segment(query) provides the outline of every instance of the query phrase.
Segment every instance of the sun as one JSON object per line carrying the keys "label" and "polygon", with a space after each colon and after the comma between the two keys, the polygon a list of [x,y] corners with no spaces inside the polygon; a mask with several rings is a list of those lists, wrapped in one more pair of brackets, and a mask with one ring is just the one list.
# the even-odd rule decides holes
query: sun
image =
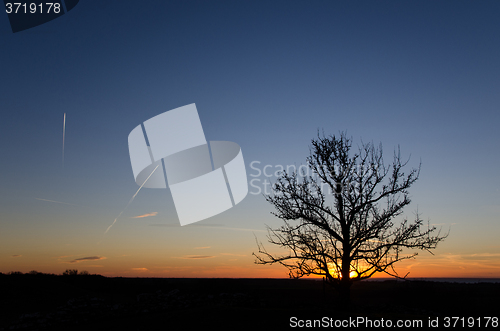
{"label": "sun", "polygon": [[[329,268],[329,273],[336,278],[342,278],[342,276],[340,272],[338,272],[336,268]],[[358,274],[355,270],[351,270],[349,274],[349,278],[354,278],[358,276]]]}

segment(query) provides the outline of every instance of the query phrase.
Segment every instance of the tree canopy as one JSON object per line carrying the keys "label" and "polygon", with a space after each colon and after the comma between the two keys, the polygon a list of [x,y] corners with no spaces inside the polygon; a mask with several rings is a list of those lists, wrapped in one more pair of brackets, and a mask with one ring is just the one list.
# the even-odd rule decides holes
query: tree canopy
{"label": "tree canopy", "polygon": [[275,207],[274,215],[284,221],[283,225],[275,230],[268,227],[268,239],[270,243],[285,248],[287,252],[281,255],[271,254],[258,242],[257,264],[271,264],[278,263],[288,268],[290,277],[297,278],[309,275],[321,275],[348,300],[350,286],[355,281],[369,278],[379,271],[395,277],[400,277],[394,268],[395,263],[405,259],[413,258],[419,253],[406,251],[412,249],[431,251],[445,238],[436,227],[425,224],[418,213],[412,221],[405,217],[397,219],[410,202],[409,189],[419,177],[420,165],[405,173],[404,169],[408,162],[402,162],[399,148],[395,151],[392,164],[385,165],[382,155],[382,144],[377,147],[372,143],[362,143],[355,152],[352,147],[352,139],[347,138],[345,132],[337,136],[319,136],[313,140],[310,155],[307,159],[307,164],[313,174],[288,173],[284,171],[273,187],[272,193],[265,198]]}

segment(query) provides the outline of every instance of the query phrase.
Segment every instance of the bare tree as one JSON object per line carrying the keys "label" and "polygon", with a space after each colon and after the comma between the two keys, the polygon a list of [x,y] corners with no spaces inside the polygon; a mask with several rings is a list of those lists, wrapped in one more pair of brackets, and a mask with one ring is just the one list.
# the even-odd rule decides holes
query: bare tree
{"label": "bare tree", "polygon": [[383,162],[381,145],[377,148],[371,143],[362,143],[357,152],[352,153],[351,142],[343,132],[337,137],[318,134],[318,138],[312,140],[312,149],[307,161],[308,168],[312,170],[311,174],[283,173],[273,186],[273,194],[265,197],[277,209],[272,214],[284,221],[284,225],[275,230],[268,227],[268,242],[288,249],[285,255],[271,254],[258,242],[259,253],[255,255],[257,264],[271,264],[278,263],[288,268],[290,277],[299,278],[308,275],[321,275],[330,284],[338,290],[344,303],[349,303],[351,286],[353,282],[369,278],[379,271],[395,277],[401,278],[394,269],[394,264],[399,261],[415,257],[417,252],[407,253],[405,249],[417,249],[429,251],[448,235],[440,236],[440,232],[428,224],[424,225],[418,213],[413,221],[403,218],[396,220],[410,201],[408,189],[418,178],[421,167],[411,169],[405,176],[403,169],[409,161],[402,163],[399,148],[394,154],[394,162],[387,166]]}
{"label": "bare tree", "polygon": [[76,269],[66,269],[63,273],[62,275],[65,276],[77,276],[78,274],[78,270]]}

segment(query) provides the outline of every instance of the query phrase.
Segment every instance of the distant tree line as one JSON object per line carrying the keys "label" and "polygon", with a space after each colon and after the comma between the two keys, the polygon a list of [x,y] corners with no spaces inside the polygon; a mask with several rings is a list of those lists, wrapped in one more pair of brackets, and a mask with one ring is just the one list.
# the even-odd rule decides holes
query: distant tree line
{"label": "distant tree line", "polygon": [[[35,270],[31,270],[30,272],[24,273],[20,271],[11,271],[5,274],[0,272],[0,275],[9,275],[13,276],[20,275],[45,275],[58,276],[58,275],[51,273],[45,273],[39,272]],[[89,271],[83,270],[84,271],[79,271],[76,269],[66,269],[62,274],[62,276],[86,276],[93,275],[88,272]]]}

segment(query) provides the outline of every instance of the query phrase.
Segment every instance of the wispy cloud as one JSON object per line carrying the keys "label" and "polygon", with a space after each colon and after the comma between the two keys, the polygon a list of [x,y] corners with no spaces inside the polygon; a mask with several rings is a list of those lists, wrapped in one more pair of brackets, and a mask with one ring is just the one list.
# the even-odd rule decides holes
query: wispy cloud
{"label": "wispy cloud", "polygon": [[406,265],[406,270],[409,270],[413,267],[421,265],[421,263],[419,262],[415,263],[413,263],[407,266]]}
{"label": "wispy cloud", "polygon": [[18,257],[22,257],[22,255],[12,255],[11,257],[15,258]]}
{"label": "wispy cloud", "polygon": [[500,258],[500,253],[474,253],[476,254],[471,254],[461,255],[461,258],[471,260],[483,260],[496,259]]}
{"label": "wispy cloud", "polygon": [[429,256],[419,256],[418,260],[423,264],[421,265],[436,267],[460,268],[460,269],[479,272],[478,270],[500,270],[500,253],[480,252],[482,253],[462,254],[453,254],[449,253],[436,255],[431,257]]}
{"label": "wispy cloud", "polygon": [[199,255],[187,255],[189,256],[184,256],[179,258],[186,259],[202,259],[213,258],[216,256]]}
{"label": "wispy cloud", "polygon": [[495,259],[499,259],[500,257],[500,253],[496,253],[482,252],[484,253],[463,254],[442,254],[438,256],[449,260],[457,261],[470,260],[478,260]]}
{"label": "wispy cloud", "polygon": [[[180,228],[182,227],[180,224],[176,223],[177,224],[167,223],[162,223],[160,224],[149,224],[149,226],[168,227],[176,227]],[[189,227],[212,227],[210,228],[217,227],[222,227],[225,225],[217,224],[204,224],[202,225],[198,224],[190,224]]]}
{"label": "wispy cloud", "polygon": [[131,218],[139,218],[152,217],[157,215],[159,213],[157,212],[151,212],[153,213],[148,213],[141,215],[133,217]]}
{"label": "wispy cloud", "polygon": [[148,224],[148,226],[161,227],[181,227],[180,224]]}
{"label": "wispy cloud", "polygon": [[131,268],[132,270],[137,271],[150,271],[146,268]]}
{"label": "wispy cloud", "polygon": [[[267,233],[267,231],[265,230],[257,229],[241,228],[231,227],[227,227],[223,225],[217,224],[188,224],[190,225],[183,226],[182,228],[195,227],[214,228],[226,230],[240,231],[249,232],[260,232]],[[176,224],[148,224],[149,226],[162,227],[176,227],[181,228],[181,227],[180,225]]]}
{"label": "wispy cloud", "polygon": [[451,225],[455,225],[459,223],[454,222],[452,223],[432,223],[429,225],[434,226],[438,226],[449,225],[447,224]]}
{"label": "wispy cloud", "polygon": [[106,259],[106,257],[94,256],[89,256],[91,257],[87,257],[79,258],[68,262],[71,263],[77,263],[87,261],[92,261]]}
{"label": "wispy cloud", "polygon": [[37,200],[49,202],[63,204],[77,206],[79,205],[64,202],[52,200],[38,198],[34,198]]}
{"label": "wispy cloud", "polygon": [[254,229],[244,228],[226,227],[220,227],[223,229],[231,230],[236,231],[253,232],[260,232],[267,233],[267,231],[266,230]]}

